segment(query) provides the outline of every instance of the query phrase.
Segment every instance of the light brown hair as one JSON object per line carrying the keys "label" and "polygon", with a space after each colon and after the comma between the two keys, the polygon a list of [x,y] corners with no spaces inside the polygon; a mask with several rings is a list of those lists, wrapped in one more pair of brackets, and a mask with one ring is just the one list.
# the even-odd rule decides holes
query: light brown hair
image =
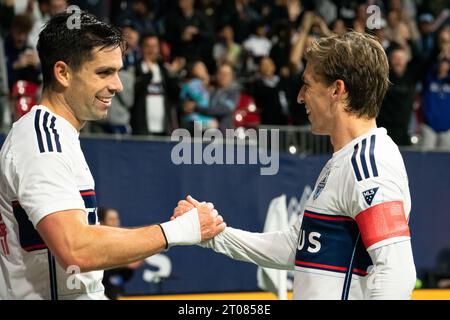
{"label": "light brown hair", "polygon": [[315,41],[306,51],[305,57],[308,62],[313,64],[315,75],[315,80],[325,83],[328,86],[337,80],[342,80],[345,84],[348,95],[346,111],[361,117],[374,118],[377,116],[389,84],[389,66],[387,57],[383,48],[377,39],[371,35],[354,32],[349,32],[343,35],[335,35]]}

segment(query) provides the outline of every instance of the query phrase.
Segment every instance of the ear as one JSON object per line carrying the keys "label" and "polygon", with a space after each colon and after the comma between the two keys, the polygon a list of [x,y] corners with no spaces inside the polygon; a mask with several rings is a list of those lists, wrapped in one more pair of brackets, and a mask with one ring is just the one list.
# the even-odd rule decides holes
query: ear
{"label": "ear", "polygon": [[340,101],[346,99],[347,91],[345,84],[346,83],[342,80],[337,80],[333,83],[332,88],[332,98],[337,101]]}
{"label": "ear", "polygon": [[72,71],[71,69],[65,62],[61,61],[57,61],[54,65],[53,70],[53,74],[55,79],[57,83],[65,88],[69,86],[71,78],[72,78]]}

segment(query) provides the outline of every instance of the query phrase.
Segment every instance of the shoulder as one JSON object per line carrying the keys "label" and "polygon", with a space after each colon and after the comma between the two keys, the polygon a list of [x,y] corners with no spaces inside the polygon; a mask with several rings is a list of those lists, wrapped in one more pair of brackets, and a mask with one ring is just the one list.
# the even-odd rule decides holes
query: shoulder
{"label": "shoulder", "polygon": [[400,152],[397,146],[387,134],[385,128],[379,128],[373,133],[355,142],[349,150],[346,156],[343,165],[343,169],[353,178],[349,180],[359,183],[368,179],[395,179],[405,176],[405,170],[403,160]]}
{"label": "shoulder", "polygon": [[13,129],[12,142],[16,151],[18,156],[24,156],[27,158],[32,158],[44,154],[65,154],[70,153],[72,146],[70,139],[77,137],[76,132],[70,132],[72,128],[69,128],[69,123],[64,123],[65,120],[43,108],[35,105],[32,110],[21,118],[14,124]]}

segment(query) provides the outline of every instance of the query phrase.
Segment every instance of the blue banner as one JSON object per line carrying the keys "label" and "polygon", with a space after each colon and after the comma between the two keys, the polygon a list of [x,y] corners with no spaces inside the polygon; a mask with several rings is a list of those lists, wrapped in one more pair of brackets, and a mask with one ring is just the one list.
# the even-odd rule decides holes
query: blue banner
{"label": "blue banner", "polygon": [[[260,175],[261,165],[208,165],[204,164],[176,165],[171,162],[171,153],[174,143],[99,139],[82,139],[82,146],[96,183],[97,198],[99,206],[115,207],[120,212],[123,225],[129,227],[152,224],[167,221],[176,203],[189,194],[199,199],[213,202],[229,226],[257,232],[262,231],[270,201],[284,193],[289,201],[293,196],[299,200],[306,185],[313,186],[328,156],[315,156],[301,157],[281,154],[278,174],[271,176]],[[137,270],[127,286],[127,294],[151,294],[241,291],[258,290],[256,278],[257,266],[232,260],[207,249],[183,246],[173,248],[159,255],[147,259],[145,264]],[[410,181],[412,208],[410,223],[415,262],[419,275],[423,271],[434,267],[437,254],[443,247],[450,247],[450,171],[448,167],[450,160],[450,153],[430,153],[404,152],[403,154]],[[5,137],[0,137],[1,144]]]}

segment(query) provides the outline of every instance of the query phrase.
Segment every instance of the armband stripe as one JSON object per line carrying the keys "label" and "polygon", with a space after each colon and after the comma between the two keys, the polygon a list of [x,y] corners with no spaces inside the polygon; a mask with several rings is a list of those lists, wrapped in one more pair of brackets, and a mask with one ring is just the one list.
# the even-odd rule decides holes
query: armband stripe
{"label": "armband stripe", "polygon": [[371,207],[359,213],[356,217],[356,221],[360,230],[362,239],[366,249],[370,247],[374,244],[384,240],[396,237],[401,237],[403,236],[410,237],[410,232],[405,215],[404,207],[402,201],[394,201],[390,202],[385,202]]}

